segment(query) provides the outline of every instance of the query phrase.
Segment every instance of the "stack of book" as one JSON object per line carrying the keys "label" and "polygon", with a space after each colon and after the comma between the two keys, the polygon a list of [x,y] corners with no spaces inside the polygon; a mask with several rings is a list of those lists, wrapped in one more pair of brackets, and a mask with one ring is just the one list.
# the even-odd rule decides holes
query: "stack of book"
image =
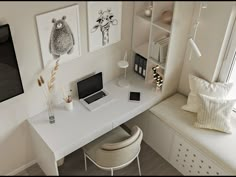
{"label": "stack of book", "polygon": [[169,37],[165,37],[167,36],[163,37],[153,41],[152,44],[151,52],[150,57],[154,59],[158,62],[163,63],[165,63],[167,55],[168,46],[169,42]]}

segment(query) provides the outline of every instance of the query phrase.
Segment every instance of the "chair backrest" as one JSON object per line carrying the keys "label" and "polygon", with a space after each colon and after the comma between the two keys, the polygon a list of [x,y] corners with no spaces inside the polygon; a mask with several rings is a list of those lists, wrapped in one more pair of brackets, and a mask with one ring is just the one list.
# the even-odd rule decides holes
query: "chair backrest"
{"label": "chair backrest", "polygon": [[127,139],[117,143],[107,143],[102,145],[100,149],[96,152],[96,159],[97,163],[104,167],[116,167],[131,163],[133,159],[137,156],[140,150],[141,146],[141,142],[143,137],[143,133],[141,129],[137,126],[133,126],[131,133],[131,136]]}

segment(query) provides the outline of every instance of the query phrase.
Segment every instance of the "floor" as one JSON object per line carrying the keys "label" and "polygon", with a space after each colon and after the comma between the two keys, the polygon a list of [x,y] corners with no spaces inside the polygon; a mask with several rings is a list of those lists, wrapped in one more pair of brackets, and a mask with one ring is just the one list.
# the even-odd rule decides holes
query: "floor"
{"label": "floor", "polygon": [[[143,141],[140,154],[140,163],[141,167],[142,175],[147,176],[182,176],[182,174],[180,173],[149,146],[145,143]],[[87,159],[88,167],[87,173],[84,169],[84,163],[83,154],[81,148],[66,157],[63,165],[59,167],[59,174],[65,176],[73,175],[80,176],[102,176],[106,175],[110,176],[110,172],[102,170],[97,167],[88,160]],[[114,171],[114,176],[137,176],[138,172],[137,161],[135,160],[128,166],[120,170]],[[17,174],[17,176],[46,176],[37,164],[36,164]]]}

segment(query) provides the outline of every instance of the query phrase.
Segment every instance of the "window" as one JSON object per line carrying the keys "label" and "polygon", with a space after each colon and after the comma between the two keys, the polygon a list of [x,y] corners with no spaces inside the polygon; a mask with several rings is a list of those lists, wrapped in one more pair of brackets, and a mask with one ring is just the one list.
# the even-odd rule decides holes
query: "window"
{"label": "window", "polygon": [[[233,91],[230,92],[232,93],[228,96],[231,98],[236,98],[236,50],[235,50],[233,54],[233,56],[231,64],[229,69],[228,72],[226,81],[229,82],[233,82],[234,84]],[[234,107],[234,111],[236,111],[236,104]],[[236,45],[233,47],[236,49]]]}
{"label": "window", "polygon": [[[234,7],[232,14],[233,14],[233,17],[231,31],[225,55],[224,62],[223,62],[219,77],[219,81],[226,82],[233,82],[234,84],[233,90],[229,96],[229,98],[234,99],[236,98],[236,12]],[[235,104],[234,111],[236,111],[236,106]]]}
{"label": "window", "polygon": [[233,55],[232,64],[231,62],[231,67],[230,67],[227,79],[227,81],[231,82],[236,83],[236,66],[235,61],[236,63],[235,59],[236,61],[236,51],[234,51]]}

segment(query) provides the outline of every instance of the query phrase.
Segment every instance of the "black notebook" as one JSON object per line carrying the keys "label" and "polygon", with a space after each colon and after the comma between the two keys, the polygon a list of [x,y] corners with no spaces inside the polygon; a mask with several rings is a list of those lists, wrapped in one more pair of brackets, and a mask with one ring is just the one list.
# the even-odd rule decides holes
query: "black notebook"
{"label": "black notebook", "polygon": [[130,95],[129,100],[136,101],[140,101],[140,92],[130,92]]}

